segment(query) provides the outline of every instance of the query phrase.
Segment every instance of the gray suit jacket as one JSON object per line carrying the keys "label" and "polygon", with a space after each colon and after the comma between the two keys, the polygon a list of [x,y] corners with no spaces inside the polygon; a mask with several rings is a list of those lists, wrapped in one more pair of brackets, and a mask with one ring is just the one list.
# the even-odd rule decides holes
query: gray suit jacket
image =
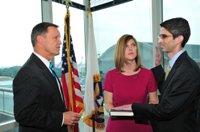
{"label": "gray suit jacket", "polygon": [[33,53],[17,74],[13,82],[14,104],[14,113],[16,121],[19,123],[19,131],[22,132],[67,132],[67,126],[62,126],[63,115],[62,113],[67,110],[63,101],[60,94],[57,82],[56,81],[49,70],[41,60],[36,56]]}
{"label": "gray suit jacket", "polygon": [[155,105],[149,104],[132,104],[132,108],[135,115],[134,116],[135,120],[151,120],[152,122],[153,128],[155,132],[199,132],[200,123],[197,119],[197,103],[199,99],[200,91],[200,70],[196,62],[191,59],[185,51],[184,53],[179,56],[171,70],[166,80],[164,80],[165,74],[163,68],[159,66],[152,69],[158,84],[159,89],[161,93],[159,104]]}

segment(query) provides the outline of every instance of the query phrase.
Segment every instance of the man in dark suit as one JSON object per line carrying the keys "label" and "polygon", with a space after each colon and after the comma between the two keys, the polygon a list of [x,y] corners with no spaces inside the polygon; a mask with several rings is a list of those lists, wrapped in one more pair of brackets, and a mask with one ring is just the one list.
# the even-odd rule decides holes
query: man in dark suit
{"label": "man in dark suit", "polygon": [[60,39],[60,34],[58,30],[58,26],[51,23],[44,22],[38,24],[32,29],[31,38],[32,43],[34,51],[30,57],[17,74],[13,82],[14,104],[14,113],[16,121],[19,123],[19,131],[22,132],[67,132],[67,125],[73,125],[79,121],[81,114],[70,111],[66,109],[61,86],[58,78],[54,75],[49,67],[50,61],[53,57],[59,54],[61,42]]}
{"label": "man in dark suit", "polygon": [[[161,28],[160,30],[160,34],[158,38],[158,42],[163,52],[167,53],[169,60],[169,64],[171,69],[167,77],[165,77],[165,73],[161,65],[158,64],[160,62],[157,58],[157,66],[152,69],[158,84],[159,90],[161,94],[160,97],[159,104],[140,104],[134,103],[134,101],[132,105],[127,105],[118,107],[117,109],[132,109],[134,113],[134,119],[139,121],[142,120],[148,120],[152,121],[154,132],[199,132],[200,123],[197,118],[197,109],[200,92],[200,70],[196,62],[188,56],[187,52],[183,48],[188,40],[190,35],[190,29],[188,21],[182,18],[173,18],[166,21],[160,24]],[[161,58],[159,55],[156,57]]]}

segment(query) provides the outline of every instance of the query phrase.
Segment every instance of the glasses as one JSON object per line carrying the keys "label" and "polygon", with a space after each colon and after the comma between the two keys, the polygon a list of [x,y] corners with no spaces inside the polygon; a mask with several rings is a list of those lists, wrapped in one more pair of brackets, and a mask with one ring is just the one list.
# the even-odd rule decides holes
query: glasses
{"label": "glasses", "polygon": [[166,39],[168,37],[174,37],[172,35],[160,34],[159,34],[158,38],[161,39]]}

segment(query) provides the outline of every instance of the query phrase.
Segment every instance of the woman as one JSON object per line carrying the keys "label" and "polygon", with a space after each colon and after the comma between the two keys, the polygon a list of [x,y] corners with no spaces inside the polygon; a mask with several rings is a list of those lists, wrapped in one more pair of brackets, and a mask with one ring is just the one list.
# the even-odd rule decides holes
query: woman
{"label": "woman", "polygon": [[[157,88],[155,80],[153,75],[151,71],[141,66],[141,59],[139,51],[139,47],[137,42],[135,38],[131,35],[126,34],[119,38],[116,46],[115,53],[115,69],[108,71],[105,78],[104,83],[104,93],[106,109],[108,111],[113,108],[119,106],[133,103],[149,103],[156,104],[158,103],[157,92]],[[113,119],[112,120],[110,116],[107,125],[106,132],[152,132],[152,129],[149,123],[142,124],[138,123],[133,120],[121,120]]]}

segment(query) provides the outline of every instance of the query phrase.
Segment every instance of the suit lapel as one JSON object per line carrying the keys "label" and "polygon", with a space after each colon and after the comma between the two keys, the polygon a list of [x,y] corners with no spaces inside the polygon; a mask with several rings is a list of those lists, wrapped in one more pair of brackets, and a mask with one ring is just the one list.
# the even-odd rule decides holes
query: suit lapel
{"label": "suit lapel", "polygon": [[[53,88],[55,92],[56,95],[59,96],[60,100],[65,104],[63,99],[59,90],[58,84],[56,80],[53,76],[51,72],[50,71],[46,66],[38,57],[33,54],[32,55],[33,60],[37,63],[37,64],[41,70],[42,70],[43,74],[48,81],[48,83],[50,83],[52,87],[50,88]],[[61,91],[62,93],[62,87],[60,83],[60,81],[59,83]],[[59,81],[59,79],[57,80]],[[63,96],[63,93],[62,94]]]}
{"label": "suit lapel", "polygon": [[[61,95],[62,93],[62,96],[60,95],[61,96],[64,103],[65,103],[65,101],[63,91],[61,83],[57,75],[55,74],[58,81],[58,84],[56,84],[60,86],[61,93],[59,92]],[[55,80],[55,79],[54,78],[54,80]],[[57,82],[56,81],[56,83],[57,83]]]}
{"label": "suit lapel", "polygon": [[167,86],[172,78],[173,78],[174,73],[175,75],[176,68],[173,67],[170,71],[166,79],[167,80],[165,80],[163,85],[165,85],[162,87],[167,87]]}
{"label": "suit lapel", "polygon": [[[56,93],[59,97],[63,103],[64,105],[65,103],[63,93],[61,84],[58,77],[57,78],[57,74],[56,77],[58,81],[58,84],[56,80],[50,72],[51,71],[47,72],[50,73],[50,78],[46,71],[43,71],[43,73],[46,77],[47,79],[48,77],[49,83],[51,83],[52,84],[54,89],[55,89]],[[60,89],[59,91],[59,87],[60,85]]]}
{"label": "suit lapel", "polygon": [[169,86],[167,85],[169,85],[171,80],[172,80],[174,75],[176,72],[177,68],[179,68],[182,63],[182,62],[187,55],[187,52],[186,51],[182,53],[178,58],[174,64],[174,65],[170,71],[167,77],[162,86],[163,87],[165,92],[167,92],[165,91],[171,89],[167,87]]}

